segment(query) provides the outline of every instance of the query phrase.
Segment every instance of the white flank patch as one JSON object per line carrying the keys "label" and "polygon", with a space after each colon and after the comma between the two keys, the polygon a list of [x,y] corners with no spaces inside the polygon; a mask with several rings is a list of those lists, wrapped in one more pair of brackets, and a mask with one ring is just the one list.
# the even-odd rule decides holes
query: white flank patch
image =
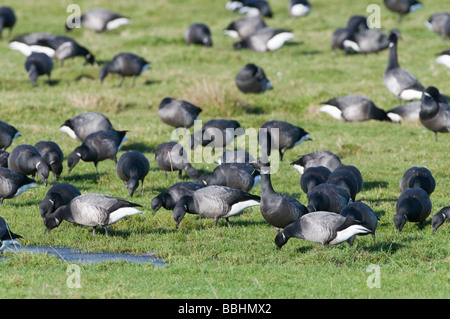
{"label": "white flank patch", "polygon": [[20,187],[18,189],[16,192],[16,194],[12,197],[16,197],[20,195],[28,189],[31,188],[37,188],[38,186],[34,183],[29,183],[31,184],[27,184]]}
{"label": "white flank patch", "polygon": [[254,200],[249,200],[241,202],[240,202],[233,205],[230,211],[225,217],[233,216],[238,214],[243,210],[246,208],[253,206],[260,205],[260,204],[258,201]]}
{"label": "white flank patch", "polygon": [[127,18],[119,18],[108,22],[106,26],[107,31],[108,30],[112,30],[117,28],[123,25],[130,24],[131,22],[131,20]]}
{"label": "white flank patch", "polygon": [[326,113],[330,115],[334,118],[341,121],[345,120],[342,117],[342,111],[338,108],[336,106],[328,105],[323,105],[319,110],[319,112],[322,112]]}
{"label": "white flank patch", "polygon": [[304,172],[304,167],[300,165],[294,164],[293,167],[294,168],[298,170],[300,174],[303,174]]}
{"label": "white flank patch", "polygon": [[388,112],[387,115],[391,120],[392,122],[399,123],[402,121],[402,117],[396,113],[390,112]]}
{"label": "white flank patch", "polygon": [[235,39],[239,38],[239,35],[237,31],[233,30],[225,30],[224,29],[223,34],[230,36],[231,38],[235,38]]}
{"label": "white flank patch", "polygon": [[449,68],[450,68],[450,55],[442,55],[438,57],[435,61],[437,63],[442,64]]}
{"label": "white flank patch", "polygon": [[27,44],[21,42],[15,41],[14,41],[9,44],[9,48],[13,50],[16,50],[27,56],[31,55],[32,52],[30,48]]}
{"label": "white flank patch", "polygon": [[270,51],[274,51],[277,50],[282,47],[285,42],[294,38],[294,34],[293,34],[289,32],[284,32],[280,33],[275,36],[267,42],[267,47]]}
{"label": "white flank patch", "polygon": [[297,4],[291,7],[291,15],[297,17],[305,16],[309,14],[310,10],[310,7],[302,4]]}
{"label": "white flank patch", "polygon": [[142,214],[142,212],[135,208],[131,207],[124,207],[126,208],[122,208],[118,209],[110,214],[108,224],[112,224],[116,222],[125,217],[137,214]]}
{"label": "white flank patch", "polygon": [[330,244],[334,245],[339,244],[347,240],[353,236],[359,234],[366,234],[371,232],[370,230],[360,225],[353,225],[341,231],[338,231],[336,237],[328,244]]}
{"label": "white flank patch", "polygon": [[344,40],[343,43],[344,48],[349,48],[356,52],[360,52],[360,48],[358,44],[356,42],[349,40]]}
{"label": "white flank patch", "polygon": [[50,57],[50,58],[54,58],[55,56],[55,50],[49,47],[36,45],[35,45],[28,46],[32,52],[43,53],[44,53]]}
{"label": "white flank patch", "polygon": [[256,175],[258,176],[254,177],[254,183],[251,189],[252,189],[258,185],[260,183],[261,177],[260,175]]}
{"label": "white flank patch", "polygon": [[65,126],[63,126],[58,130],[61,132],[66,133],[73,139],[78,140],[76,141],[81,141],[78,136],[76,136],[75,132],[70,128],[69,127],[64,125]]}
{"label": "white flank patch", "polygon": [[404,100],[410,100],[419,99],[419,101],[422,97],[423,92],[417,90],[407,89],[405,90],[403,90],[400,94],[400,98]]}

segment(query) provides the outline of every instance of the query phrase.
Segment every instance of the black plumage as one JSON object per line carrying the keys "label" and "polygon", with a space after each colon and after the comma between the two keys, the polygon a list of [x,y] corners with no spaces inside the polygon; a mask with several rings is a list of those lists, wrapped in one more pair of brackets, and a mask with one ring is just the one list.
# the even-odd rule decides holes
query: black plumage
{"label": "black plumage", "polygon": [[450,133],[450,105],[445,103],[439,102],[440,96],[439,90],[435,87],[428,87],[424,92],[421,102],[421,108],[419,113],[419,117],[420,121],[424,127],[433,132],[435,137],[435,141],[437,141],[437,133]]}
{"label": "black plumage", "polygon": [[0,120],[0,148],[4,150],[6,150],[12,143],[16,138],[21,136],[20,132],[13,126],[6,122]]}
{"label": "black plumage", "polygon": [[116,167],[116,172],[118,176],[124,183],[131,198],[139,185],[139,182],[141,182],[141,192],[142,194],[144,180],[149,172],[150,168],[150,164],[148,160],[143,153],[134,150],[123,153],[117,162]]}
{"label": "black plumage", "polygon": [[173,98],[169,97],[165,97],[161,102],[159,106],[158,114],[161,120],[165,123],[176,128],[189,128],[193,125],[195,120],[198,119],[199,115],[202,111],[201,108],[187,101]]}
{"label": "black plumage", "polygon": [[167,172],[175,171],[179,171],[178,178],[181,178],[182,174],[184,170],[191,179],[196,180],[198,177],[198,171],[192,166],[187,157],[187,154],[183,147],[179,143],[175,142],[165,142],[158,146],[155,152],[155,159],[159,169],[163,171],[167,180]]}
{"label": "black plumage", "polygon": [[122,87],[125,77],[133,76],[133,81],[132,85],[134,86],[135,82],[137,76],[141,75],[144,71],[150,68],[150,63],[143,58],[135,54],[131,53],[118,53],[111,61],[106,63],[99,72],[100,83],[103,83],[104,79],[109,73],[113,73],[117,74],[121,76],[121,81],[118,87]]}
{"label": "black plumage", "polygon": [[179,182],[174,184],[164,191],[160,193],[152,199],[151,204],[151,208],[154,215],[162,206],[167,210],[173,210],[175,206],[180,199],[185,196],[192,196],[195,191],[206,186],[195,182],[187,182]]}
{"label": "black plumage", "polygon": [[194,23],[189,26],[185,33],[185,40],[186,44],[201,45],[205,47],[212,47],[213,45],[211,30],[210,29],[206,24],[202,23]]}
{"label": "black plumage", "polygon": [[396,203],[396,214],[393,219],[395,228],[397,229],[400,234],[406,222],[411,222],[418,223],[422,224],[425,220],[431,213],[432,208],[432,204],[430,199],[427,193],[421,188],[408,188],[402,192],[398,199]]}
{"label": "black plumage", "polygon": [[26,144],[22,144],[15,147],[8,157],[8,167],[13,170],[23,175],[31,175],[34,177],[37,173],[43,181],[46,186],[49,176],[50,168],[45,160],[34,146]]}
{"label": "black plumage", "polygon": [[30,81],[33,87],[36,86],[36,82],[39,76],[43,75],[47,75],[49,80],[50,80],[51,73],[53,69],[53,61],[46,53],[32,52],[26,59],[24,66],[29,76]]}
{"label": "black plumage", "polygon": [[63,164],[64,156],[62,151],[58,144],[52,141],[41,141],[33,145],[37,150],[53,174],[53,180],[58,180],[63,170]]}
{"label": "black plumage", "polygon": [[3,30],[7,28],[9,29],[9,35],[11,35],[12,30],[15,25],[17,19],[14,11],[11,7],[5,6],[1,6],[0,9],[0,39],[2,36]]}
{"label": "black plumage", "polygon": [[262,68],[252,63],[249,63],[243,67],[235,77],[235,83],[237,87],[242,93],[249,94],[257,94],[262,93],[268,90],[272,90],[273,86]]}
{"label": "black plumage", "polygon": [[47,192],[44,198],[39,205],[39,210],[41,217],[45,219],[48,216],[61,206],[69,204],[71,200],[77,196],[81,195],[80,191],[74,185],[67,183],[60,183],[52,186]]}
{"label": "black plumage", "polygon": [[406,170],[400,181],[399,187],[402,192],[409,188],[421,188],[426,191],[427,194],[430,195],[434,192],[436,186],[436,182],[430,170],[425,167],[418,167],[414,166]]}

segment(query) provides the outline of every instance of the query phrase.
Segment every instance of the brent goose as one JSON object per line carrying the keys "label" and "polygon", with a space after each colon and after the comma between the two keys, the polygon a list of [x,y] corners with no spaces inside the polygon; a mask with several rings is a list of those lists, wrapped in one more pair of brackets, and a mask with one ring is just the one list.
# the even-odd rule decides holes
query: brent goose
{"label": "brent goose", "polygon": [[329,151],[316,151],[303,155],[297,160],[290,164],[302,174],[307,168],[315,166],[323,166],[328,168],[331,172],[335,170],[338,166],[342,165],[340,158],[335,154]]}
{"label": "brent goose", "polygon": [[58,180],[62,172],[63,168],[63,164],[64,156],[62,151],[58,144],[52,141],[40,141],[34,145],[34,146],[41,156],[42,158],[48,166],[50,170],[53,174],[53,181]]}
{"label": "brent goose", "polygon": [[399,116],[401,121],[418,121],[419,119],[419,114],[421,106],[421,101],[412,101],[407,103],[399,105],[391,109],[386,111],[389,117],[396,116],[391,114],[394,113]]}
{"label": "brent goose", "polygon": [[418,81],[416,77],[406,70],[400,67],[398,62],[397,49],[398,36],[395,32],[389,33],[390,49],[388,63],[383,75],[383,81],[388,90],[400,99],[406,100],[421,99],[424,86]]}
{"label": "brent goose", "polygon": [[258,16],[256,17],[243,17],[230,23],[227,27],[223,32],[225,34],[233,38],[239,38],[243,39],[248,37],[254,33],[259,29],[263,28],[267,26],[263,19]]}
{"label": "brent goose", "polygon": [[352,30],[356,33],[364,30],[369,29],[368,23],[366,17],[362,15],[352,15],[348,20],[346,26],[346,28],[348,28]]}
{"label": "brent goose", "polygon": [[13,126],[9,124],[6,122],[0,120],[0,148],[4,150],[6,150],[12,143],[16,138],[21,136],[20,132]]}
{"label": "brent goose", "polygon": [[418,167],[414,166],[406,170],[399,184],[400,191],[402,192],[408,188],[421,188],[426,191],[429,196],[434,192],[436,186],[436,182],[431,172],[425,167]]}
{"label": "brent goose", "polygon": [[297,220],[303,215],[307,213],[307,209],[303,204],[293,197],[287,194],[279,193],[274,190],[271,181],[270,163],[268,161],[262,162],[259,159],[257,162],[249,164],[252,166],[260,170],[261,178],[261,196],[260,211],[264,219],[278,231]]}
{"label": "brent goose", "polygon": [[433,234],[435,233],[440,226],[444,223],[446,219],[450,219],[450,206],[446,206],[436,213],[432,218],[431,224],[433,229]]}
{"label": "brent goose", "polygon": [[343,121],[350,122],[374,120],[400,122],[400,117],[393,113],[388,114],[382,109],[376,106],[374,102],[365,96],[357,95],[348,95],[339,97],[320,103],[324,105],[318,111],[326,113],[337,119]]}
{"label": "brent goose", "polygon": [[175,142],[165,142],[158,146],[155,152],[155,159],[159,169],[163,171],[167,180],[167,171],[179,171],[178,178],[181,178],[183,169],[189,177],[195,181],[198,177],[198,171],[192,166],[187,157],[187,154],[183,147],[179,143]]}
{"label": "brent goose", "polygon": [[254,33],[248,37],[240,41],[233,44],[234,49],[248,49],[257,52],[264,53],[262,52],[274,51],[280,49],[284,45],[286,41],[293,39],[294,35],[291,31],[286,29],[265,27],[259,29]]}
{"label": "brent goose", "polygon": [[201,130],[195,132],[191,136],[190,145],[191,149],[195,149],[199,145],[206,146],[214,148],[219,147],[217,148],[224,147],[234,141],[236,137],[245,134],[245,131],[238,121],[234,120],[222,119],[214,119],[209,121],[203,125]]}
{"label": "brent goose", "polygon": [[416,11],[423,8],[423,6],[419,1],[413,0],[384,0],[384,3],[387,8],[391,11],[399,14],[398,22],[400,23],[401,22],[403,17],[408,14]]}
{"label": "brent goose", "polygon": [[[352,218],[358,221],[360,221],[362,226],[370,230],[373,238],[374,244],[376,240],[376,234],[375,236],[376,229],[378,225],[378,218],[372,208],[368,205],[364,203],[360,202],[354,202],[347,205],[341,210],[340,215],[348,218]],[[346,242],[352,247],[354,240],[356,236],[351,236]]]}
{"label": "brent goose", "polygon": [[167,210],[173,210],[175,206],[180,199],[185,196],[192,196],[195,191],[206,186],[195,182],[179,182],[174,184],[167,189],[156,196],[152,199],[151,204],[151,208],[154,215],[162,206]]}
{"label": "brent goose", "polygon": [[116,172],[118,176],[124,183],[131,198],[139,185],[139,182],[141,182],[141,187],[140,191],[142,194],[144,180],[148,173],[150,169],[150,165],[148,160],[143,153],[134,150],[123,153],[117,162],[116,167]]}
{"label": "brent goose", "polygon": [[352,29],[348,28],[337,28],[333,33],[331,39],[331,49],[336,52],[337,49],[344,50],[346,54],[354,52],[359,52],[360,49],[355,39],[355,33]]}
{"label": "brent goose", "polygon": [[47,163],[36,148],[34,146],[26,144],[22,144],[15,147],[8,157],[8,167],[13,170],[23,175],[31,175],[34,177],[36,173],[40,176],[46,186],[49,175],[50,168]]}
{"label": "brent goose", "polygon": [[86,62],[92,65],[95,64],[95,56],[86,48],[78,43],[72,38],[65,36],[59,36],[47,33],[31,33],[13,39],[9,45],[10,48],[19,51],[28,57],[33,52],[39,52],[47,54],[50,58],[54,58],[60,61],[60,64],[63,65],[64,61],[69,58],[74,58],[80,56],[85,58]]}
{"label": "brent goose", "polygon": [[315,187],[320,184],[326,183],[331,173],[327,167],[321,166],[313,166],[315,167],[310,167],[305,170],[301,177],[300,181],[300,185],[304,193],[307,194]]}
{"label": "brent goose", "polygon": [[23,237],[20,235],[16,234],[12,232],[8,224],[4,218],[0,216],[0,254],[9,247],[17,246],[21,246],[21,244],[16,240]]}
{"label": "brent goose", "polygon": [[446,39],[449,35],[450,37],[450,13],[448,12],[437,12],[439,13],[432,14],[429,18],[425,23],[426,26],[432,31],[433,31],[439,35],[444,39]]}
{"label": "brent goose", "polygon": [[273,13],[270,5],[268,1],[264,0],[244,0],[240,6],[236,6],[235,11],[237,10],[239,14],[245,14],[248,16],[260,16],[264,17],[271,18],[273,17]]}
{"label": "brent goose", "polygon": [[14,11],[11,7],[5,6],[1,6],[0,9],[0,39],[2,36],[3,29],[8,28],[9,30],[9,35],[11,35],[12,30],[16,22],[16,17]]}
{"label": "brent goose", "polygon": [[74,185],[66,183],[60,183],[52,186],[47,192],[44,198],[39,206],[39,211],[42,218],[44,218],[55,211],[55,210],[61,206],[69,204],[71,200],[77,196],[81,195],[80,191]]}
{"label": "brent goose", "polygon": [[431,86],[426,89],[423,94],[421,102],[421,109],[419,113],[419,117],[420,121],[424,127],[433,132],[435,137],[435,141],[437,141],[437,133],[450,133],[450,105],[440,102],[440,96],[439,90],[435,87]]}
{"label": "brent goose", "polygon": [[244,191],[224,186],[216,186],[214,185],[201,188],[194,192],[192,196],[185,196],[180,199],[173,210],[173,215],[177,229],[186,212],[192,214],[197,214],[202,217],[213,218],[216,227],[220,218],[225,218],[227,222],[228,226],[230,226],[229,217],[241,214],[244,209],[253,206],[259,205],[260,196],[253,195]]}
{"label": "brent goose", "polygon": [[121,198],[112,197],[104,194],[90,193],[77,196],[70,201],[69,204],[61,206],[52,213],[44,217],[44,222],[47,232],[59,226],[63,220],[80,225],[93,227],[93,235],[96,235],[96,227],[100,226],[104,228],[106,237],[108,237],[108,231],[107,226],[115,223],[121,219],[129,216],[143,213],[135,207],[142,207],[140,204],[133,203]]}
{"label": "brent goose", "polygon": [[218,166],[210,173],[205,173],[200,176],[197,181],[198,183],[203,184],[207,186],[216,185],[227,186],[235,189],[239,189],[248,192],[252,189],[259,184],[261,177],[259,171],[248,165],[244,163],[225,163]]}
{"label": "brent goose", "polygon": [[318,185],[308,192],[307,196],[308,200],[307,209],[309,213],[320,211],[326,211],[338,213],[349,203],[351,202],[351,198],[348,192],[342,187],[338,185],[326,183],[323,183]]}
{"label": "brent goose", "polygon": [[[74,29],[72,28],[83,27],[92,30],[98,33],[119,28],[120,26],[130,24],[131,20],[125,17],[120,14],[101,8],[93,8],[86,11],[79,17],[74,17],[70,22],[65,25],[67,31]],[[78,18],[81,25],[77,25],[77,20]]]}
{"label": "brent goose", "polygon": [[[377,53],[388,48],[390,44],[389,38],[389,34],[383,34],[380,30],[374,29],[366,29],[356,33],[354,37],[357,44],[360,50],[357,52],[366,54],[371,53]],[[400,34],[399,30],[393,30],[389,33],[396,33],[399,38]]]}
{"label": "brent goose", "polygon": [[0,167],[8,167],[8,162],[9,152],[6,151],[2,149],[0,149]]}
{"label": "brent goose", "polygon": [[121,81],[119,85],[120,88],[123,84],[125,77],[132,76],[133,78],[132,86],[134,86],[136,77],[142,74],[146,70],[150,68],[150,63],[143,58],[135,54],[131,53],[119,53],[109,62],[105,64],[99,72],[100,83],[103,83],[105,77],[110,73],[115,73],[121,76]]}
{"label": "brent goose", "polygon": [[78,115],[65,121],[65,123],[60,127],[59,131],[66,133],[72,138],[78,141],[83,141],[86,137],[92,133],[99,131],[108,130],[113,130],[113,127],[109,119],[104,115],[100,113],[94,112],[86,112]]}
{"label": "brent goose", "polygon": [[182,128],[186,129],[191,127],[198,118],[200,113],[203,112],[201,108],[187,101],[173,98],[169,97],[165,97],[160,103],[159,107],[158,114],[161,120],[165,123],[176,128]]}
{"label": "brent goose", "polygon": [[49,80],[50,80],[51,73],[53,69],[53,61],[46,53],[32,52],[26,59],[24,66],[29,76],[30,81],[33,87],[36,86],[36,82],[39,76],[43,75],[47,75]]}
{"label": "brent goose", "polygon": [[9,199],[17,197],[30,188],[36,188],[35,180],[14,171],[9,168],[0,167],[0,204],[2,204],[4,199]]}
{"label": "brent goose", "polygon": [[68,171],[70,173],[80,159],[86,162],[93,162],[96,170],[98,176],[98,168],[97,166],[98,162],[108,159],[114,160],[117,164],[117,154],[123,143],[129,139],[125,136],[127,131],[120,131],[110,130],[108,131],[101,131],[95,132],[87,136],[83,141],[81,145],[74,149],[67,159]]}
{"label": "brent goose", "polygon": [[309,141],[312,140],[307,131],[300,127],[284,121],[273,120],[263,124],[259,130],[258,135],[258,139],[264,156],[269,156],[272,150],[279,151],[280,160],[282,160],[285,153],[288,149],[291,149],[305,141]]}
{"label": "brent goose", "polygon": [[273,88],[263,69],[260,67],[252,63],[249,63],[243,67],[235,77],[235,82],[238,89],[242,92],[246,94],[251,93],[262,93],[268,90],[272,90]]}
{"label": "brent goose", "polygon": [[284,228],[281,232],[276,235],[275,239],[275,243],[278,249],[282,248],[290,238],[304,239],[313,242],[319,243],[325,246],[329,244],[336,245],[346,241],[350,238],[356,235],[370,233],[370,230],[363,226],[362,226],[360,222],[352,218],[348,218],[332,212],[321,211],[310,214],[303,215],[300,219]]}
{"label": "brent goose", "polygon": [[430,215],[432,208],[432,204],[430,199],[427,193],[421,188],[409,188],[404,190],[398,199],[396,205],[396,214],[393,219],[395,228],[397,229],[400,234],[406,222],[408,221],[422,224],[423,221]]}
{"label": "brent goose", "polygon": [[212,37],[211,32],[209,28],[206,24],[200,23],[192,23],[186,31],[184,37],[186,44],[188,45],[192,44],[197,45],[201,45],[205,47],[212,47],[213,45]]}
{"label": "brent goose", "polygon": [[222,155],[216,162],[217,164],[232,163],[245,163],[249,164],[250,162],[255,161],[255,159],[249,152],[242,150],[225,150]]}
{"label": "brent goose", "polygon": [[288,4],[288,11],[291,18],[296,18],[306,16],[310,13],[311,9],[311,7],[308,0],[290,0]]}
{"label": "brent goose", "polygon": [[350,166],[356,171],[354,171],[349,168],[343,168],[348,166],[342,165],[332,172],[328,178],[327,183],[336,185],[340,186],[347,191],[352,201],[355,201],[357,194],[361,191],[362,185],[362,179],[361,175],[359,171],[355,166]]}

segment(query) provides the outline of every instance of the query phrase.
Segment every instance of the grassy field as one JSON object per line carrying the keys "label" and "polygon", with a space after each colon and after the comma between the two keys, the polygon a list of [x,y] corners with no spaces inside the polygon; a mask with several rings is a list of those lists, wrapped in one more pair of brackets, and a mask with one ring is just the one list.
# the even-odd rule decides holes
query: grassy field
{"label": "grassy field", "polygon": [[[95,53],[99,66],[84,65],[82,58],[66,61],[63,67],[56,63],[50,84],[42,77],[33,89],[23,66],[26,57],[8,48],[7,31],[0,43],[1,88],[0,119],[14,125],[22,134],[7,151],[20,144],[34,144],[41,140],[52,140],[59,144],[66,156],[80,144],[58,130],[65,120],[86,111],[98,111],[108,116],[116,129],[127,130],[129,139],[119,154],[134,149],[143,152],[150,161],[151,169],[141,194],[137,192],[131,200],[142,205],[144,213],[121,221],[110,227],[110,237],[106,239],[102,230],[93,238],[90,228],[65,223],[47,234],[37,207],[49,189],[38,179],[38,187],[2,204],[0,213],[9,223],[13,231],[23,236],[22,244],[72,247],[91,252],[151,253],[169,263],[163,267],[125,262],[105,262],[98,264],[80,264],[81,288],[69,288],[67,284],[69,263],[50,256],[30,254],[8,254],[7,259],[0,262],[0,298],[281,298],[450,298],[449,224],[444,224],[433,236],[429,218],[422,229],[409,222],[399,235],[391,221],[395,213],[395,203],[400,194],[398,184],[404,172],[411,166],[427,166],[438,183],[431,197],[433,205],[432,215],[449,204],[450,174],[449,156],[450,136],[441,134],[435,143],[433,135],[418,123],[395,124],[383,122],[343,123],[317,111],[321,102],[330,98],[350,94],[366,95],[385,111],[401,103],[384,86],[382,77],[387,61],[387,51],[374,55],[346,55],[333,53],[330,48],[330,35],[353,14],[366,14],[366,8],[370,3],[380,4],[382,31],[399,28],[403,38],[399,43],[399,58],[401,66],[411,71],[425,85],[435,85],[448,95],[450,70],[434,63],[435,55],[450,46],[424,26],[424,21],[433,13],[447,10],[440,0],[425,1],[424,8],[405,18],[399,26],[396,15],[386,10],[381,0],[339,1],[312,0],[312,13],[303,19],[289,19],[286,8],[288,1],[270,1],[275,18],[265,20],[269,26],[293,29],[296,38],[278,51],[263,54],[232,49],[233,40],[222,34],[222,30],[238,16],[225,10],[225,1],[118,0],[113,2],[79,0],[81,11],[96,6],[107,7],[132,19],[132,24],[101,35],[81,28],[68,34]],[[358,166],[366,183],[357,199],[370,205],[380,218],[375,245],[370,236],[358,237],[353,248],[345,244],[323,248],[310,242],[292,239],[279,251],[274,244],[275,230],[265,222],[257,208],[250,208],[243,215],[231,219],[232,227],[228,228],[223,220],[216,229],[212,220],[187,215],[176,231],[171,212],[162,209],[153,217],[150,207],[151,199],[177,181],[177,173],[170,174],[167,181],[156,165],[153,153],[159,144],[170,140],[172,129],[160,121],[157,112],[160,101],[167,96],[188,100],[202,108],[201,119],[205,121],[214,118],[230,118],[238,120],[244,128],[257,128],[270,119],[286,120],[309,131],[313,140],[288,151],[272,181],[277,191],[289,194],[306,204],[306,196],[300,189],[300,175],[289,164],[300,155],[317,150],[329,150],[339,155],[344,163]],[[12,36],[33,32],[65,33],[66,8],[72,1],[20,1],[13,2],[18,21]],[[97,192],[129,199],[128,193],[116,174],[113,160],[99,163],[100,178],[96,178],[93,164],[80,162],[69,176],[66,164],[60,181],[75,184],[82,193]],[[109,75],[101,86],[97,76],[100,66],[120,52],[134,52],[150,61],[151,69],[138,78],[133,88],[129,78],[119,89],[120,76]],[[243,66],[251,62],[263,67],[275,89],[260,95],[244,95],[235,88],[234,77]],[[214,48],[186,46],[183,39],[184,31],[193,21],[209,24],[213,34]],[[379,288],[370,288],[374,265],[379,271]],[[201,172],[211,171],[215,165],[210,163],[194,163]],[[245,140],[238,139],[238,146],[245,145]],[[251,192],[259,194],[259,186]]]}

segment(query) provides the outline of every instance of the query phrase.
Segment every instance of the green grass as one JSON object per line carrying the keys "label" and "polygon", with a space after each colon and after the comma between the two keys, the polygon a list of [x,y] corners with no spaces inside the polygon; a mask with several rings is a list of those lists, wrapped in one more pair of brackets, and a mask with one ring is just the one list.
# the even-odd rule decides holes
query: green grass
{"label": "green grass", "polygon": [[[20,53],[7,48],[7,38],[1,39],[0,118],[18,128],[22,135],[7,151],[20,144],[34,144],[41,140],[52,140],[58,143],[66,156],[79,144],[57,130],[65,120],[85,111],[97,111],[107,115],[117,129],[128,130],[129,140],[120,153],[133,149],[141,150],[150,160],[151,170],[145,182],[143,194],[136,193],[132,200],[142,205],[144,214],[122,220],[110,227],[110,238],[105,238],[102,231],[94,238],[89,228],[66,223],[47,234],[37,207],[48,189],[38,180],[39,188],[30,190],[15,199],[4,201],[0,213],[15,232],[24,236],[22,245],[46,245],[72,247],[92,252],[152,253],[169,263],[164,267],[155,267],[150,264],[119,263],[81,264],[81,289],[67,288],[68,263],[50,256],[26,254],[10,254],[0,264],[0,298],[446,298],[450,296],[449,275],[449,225],[445,223],[433,236],[429,218],[422,229],[409,222],[399,235],[394,227],[395,203],[400,193],[397,185],[406,169],[414,165],[428,167],[436,178],[437,186],[431,197],[433,205],[432,215],[449,203],[450,176],[449,157],[450,136],[441,134],[436,143],[432,134],[417,123],[394,124],[377,122],[343,123],[317,112],[319,103],[333,97],[351,94],[364,94],[385,110],[400,104],[384,87],[382,76],[387,60],[387,51],[367,56],[335,54],[330,49],[330,37],[334,29],[343,26],[351,14],[364,14],[368,3],[378,3],[381,8],[381,25],[384,31],[399,27],[403,37],[399,44],[400,65],[414,73],[425,85],[435,85],[447,94],[450,70],[434,63],[435,54],[450,46],[424,27],[423,22],[433,13],[444,10],[437,0],[426,2],[423,10],[415,12],[398,25],[396,15],[385,10],[382,1],[313,1],[312,13],[306,18],[294,20],[288,19],[285,1],[271,1],[274,14],[268,25],[294,29],[295,41],[278,51],[264,54],[232,50],[232,41],[220,32],[237,16],[225,10],[225,1],[153,1],[119,0],[114,2],[96,1],[91,6],[105,6],[132,18],[132,24],[108,33],[96,34],[87,30],[75,30],[69,34],[95,53],[99,67],[87,66],[80,58],[65,62],[64,66],[55,65],[50,86],[42,77],[32,89],[23,66],[25,59]],[[216,229],[212,220],[187,215],[176,232],[171,212],[162,209],[153,217],[150,207],[151,199],[178,180],[175,172],[166,180],[154,162],[154,151],[159,144],[170,140],[172,129],[159,120],[157,112],[160,101],[167,96],[189,100],[202,108],[203,122],[217,117],[238,119],[245,128],[257,128],[270,119],[286,120],[309,131],[314,140],[287,152],[278,172],[272,178],[274,189],[294,196],[306,204],[306,197],[299,185],[300,175],[288,164],[299,156],[317,150],[329,150],[340,156],[344,163],[358,166],[366,184],[356,199],[370,205],[380,218],[375,245],[370,236],[357,238],[352,248],[345,244],[324,248],[310,242],[292,239],[279,251],[274,244],[275,230],[265,222],[257,208],[248,209],[243,215],[231,219],[232,227],[228,228],[223,220]],[[68,1],[46,2],[16,1],[14,7],[19,20],[13,35],[39,31],[62,34]],[[80,162],[68,176],[66,166],[60,181],[75,184],[82,193],[97,192],[128,198],[128,193],[116,175],[113,161],[99,163],[100,178],[96,178],[93,164]],[[128,78],[122,88],[118,88],[119,76],[109,75],[101,86],[97,74],[100,66],[118,53],[127,51],[141,55],[151,62],[151,69],[137,79],[134,88]],[[236,89],[233,79],[242,66],[251,61],[263,67],[275,89],[262,95],[244,95]],[[207,22],[213,33],[214,48],[209,49],[184,45],[183,33],[191,22]],[[380,288],[369,289],[367,281],[372,272],[365,271],[372,264],[380,268]],[[214,164],[196,163],[195,167],[203,171],[212,171]],[[78,1],[82,11],[90,7],[92,1]],[[259,195],[259,187],[251,192]]]}

